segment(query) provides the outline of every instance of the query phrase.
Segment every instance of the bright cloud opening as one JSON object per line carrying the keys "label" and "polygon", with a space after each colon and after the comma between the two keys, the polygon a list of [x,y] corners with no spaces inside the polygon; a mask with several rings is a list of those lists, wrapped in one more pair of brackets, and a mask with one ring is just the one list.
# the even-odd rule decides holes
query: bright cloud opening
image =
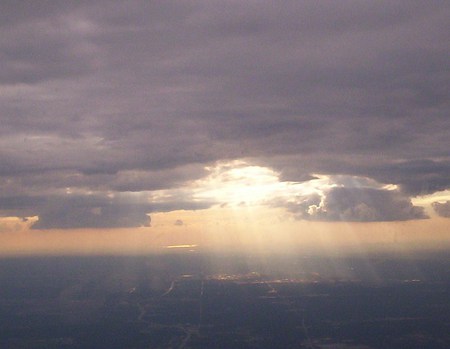
{"label": "bright cloud opening", "polygon": [[279,173],[270,168],[253,164],[243,160],[225,161],[205,168],[208,174],[204,178],[188,183],[179,189],[153,192],[151,200],[158,202],[183,198],[197,202],[208,202],[211,206],[232,208],[236,210],[245,208],[247,212],[252,209],[263,206],[282,208],[296,219],[303,220],[342,221],[385,221],[419,219],[426,218],[422,208],[413,205],[410,200],[401,193],[395,185],[378,182],[366,177],[342,175],[332,175],[313,174],[313,179],[302,182],[282,181]]}
{"label": "bright cloud opening", "polygon": [[222,205],[237,206],[244,205],[248,206],[259,205],[265,202],[275,194],[280,191],[282,185],[279,181],[279,174],[276,172],[266,167],[251,165],[243,161],[239,160],[227,163],[221,163],[216,166],[205,168],[209,171],[209,175],[205,178],[195,182],[193,186],[195,200],[213,200]]}

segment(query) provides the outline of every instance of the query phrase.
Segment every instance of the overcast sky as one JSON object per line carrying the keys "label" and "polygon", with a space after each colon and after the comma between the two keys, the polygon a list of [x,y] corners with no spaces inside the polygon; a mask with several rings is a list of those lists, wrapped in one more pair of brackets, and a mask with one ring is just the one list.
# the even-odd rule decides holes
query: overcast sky
{"label": "overcast sky", "polygon": [[[253,165],[271,172],[270,183],[289,184],[296,194],[287,197],[274,188],[265,202],[270,207],[283,207],[298,220],[343,221],[390,221],[428,218],[424,209],[411,203],[412,198],[450,189],[450,1],[439,1],[244,1],[0,1],[0,216],[40,217],[34,228],[127,227],[148,225],[151,212],[198,209],[227,203],[224,197],[198,195],[198,187],[217,171],[226,176],[233,164],[242,169]],[[449,218],[449,201],[433,204],[437,214]],[[167,193],[164,199],[155,194]]]}

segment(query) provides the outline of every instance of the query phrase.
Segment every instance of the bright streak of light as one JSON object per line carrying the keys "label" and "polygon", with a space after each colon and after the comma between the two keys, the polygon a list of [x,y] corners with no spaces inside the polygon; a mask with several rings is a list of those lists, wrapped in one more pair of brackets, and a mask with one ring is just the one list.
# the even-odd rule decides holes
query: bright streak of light
{"label": "bright streak of light", "polygon": [[165,247],[168,249],[179,249],[194,248],[198,246],[199,245],[193,244],[184,244],[182,245],[170,245]]}

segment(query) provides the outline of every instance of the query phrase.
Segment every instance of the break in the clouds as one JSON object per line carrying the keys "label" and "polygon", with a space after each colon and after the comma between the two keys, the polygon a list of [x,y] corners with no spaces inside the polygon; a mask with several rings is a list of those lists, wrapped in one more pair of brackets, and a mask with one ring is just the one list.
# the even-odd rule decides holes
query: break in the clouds
{"label": "break in the clouds", "polygon": [[[317,211],[303,212],[301,207],[291,208],[296,216],[308,219],[364,221],[424,218],[424,213],[410,204],[411,196],[428,194],[450,188],[449,54],[450,8],[448,1],[284,1],[276,6],[270,1],[133,1],[121,2],[99,1],[6,1],[0,2],[0,123],[0,191],[1,211],[4,216],[39,216],[40,227],[143,226],[154,208],[133,200],[99,205],[98,198],[123,197],[135,192],[150,197],[157,190],[180,190],[208,176],[206,168],[218,162],[242,159],[275,170],[285,182],[310,182],[316,174],[365,178],[398,187],[395,192],[378,188],[358,189],[347,185],[329,190],[320,207],[312,196],[306,202],[319,207]],[[171,207],[188,206],[193,197],[175,197],[165,203]],[[82,205],[75,204],[68,192],[79,194]],[[27,202],[26,209],[18,206],[18,196]]]}

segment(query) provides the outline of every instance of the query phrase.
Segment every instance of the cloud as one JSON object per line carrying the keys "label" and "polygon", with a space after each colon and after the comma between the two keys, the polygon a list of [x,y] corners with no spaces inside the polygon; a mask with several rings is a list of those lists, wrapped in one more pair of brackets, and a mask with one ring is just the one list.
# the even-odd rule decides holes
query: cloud
{"label": "cloud", "polygon": [[34,215],[39,218],[28,225],[35,229],[56,229],[91,228],[116,228],[150,226],[150,213],[155,212],[165,212],[183,209],[188,210],[205,209],[212,203],[202,202],[184,201],[181,197],[177,199],[173,198],[169,201],[151,202],[148,193],[141,193],[137,194],[129,192],[120,194],[107,195],[101,194],[65,194],[61,195],[29,197],[23,196],[0,198],[0,216],[13,216],[24,217]]}
{"label": "cloud", "polygon": [[443,203],[439,202],[434,202],[432,205],[432,206],[435,211],[439,216],[444,217],[450,218],[450,201],[447,201]]}
{"label": "cloud", "polygon": [[19,232],[25,231],[29,229],[37,220],[37,217],[1,217],[0,215],[0,233]]}
{"label": "cloud", "polygon": [[322,207],[319,207],[309,215],[319,220],[344,221],[397,221],[427,218],[422,207],[413,206],[410,200],[404,197],[400,194],[392,191],[366,188],[333,188],[327,193]]}
{"label": "cloud", "polygon": [[[76,192],[96,191],[102,195],[175,188],[205,175],[203,168],[216,162],[244,158],[282,173],[283,180],[308,181],[315,174],[362,176],[384,183],[397,184],[406,198],[449,188],[449,76],[446,68],[449,54],[448,33],[449,3],[441,0],[423,2],[395,0],[387,2],[321,1],[286,1],[276,9],[270,1],[250,2],[231,1],[226,3],[182,1],[146,2],[130,0],[126,5],[108,1],[59,1],[36,5],[33,1],[18,2],[6,0],[0,3],[1,51],[0,87],[0,197],[6,206],[10,196],[53,198],[68,188]],[[141,210],[137,208],[136,224],[141,224],[145,218]],[[46,204],[40,202],[33,205],[43,214]],[[62,222],[57,214],[46,217]],[[114,222],[105,210],[105,221]],[[17,210],[12,201],[9,211]],[[94,221],[87,210],[86,219]],[[122,205],[117,211],[127,211]]]}
{"label": "cloud", "polygon": [[275,200],[272,204],[273,206],[284,207],[293,214],[298,219],[317,221],[340,221],[363,222],[394,221],[400,221],[429,218],[424,211],[424,207],[414,206],[409,198],[404,196],[398,191],[379,188],[367,187],[347,187],[334,185],[322,191],[312,193],[305,195],[298,195],[294,199],[282,200]]}
{"label": "cloud", "polygon": [[[101,53],[96,48],[92,38],[93,24],[81,20],[72,14],[65,12],[60,13],[55,9],[54,16],[45,15],[39,10],[34,17],[31,13],[22,22],[19,14],[14,22],[10,19],[9,30],[4,30],[4,35],[0,44],[2,48],[4,68],[0,70],[0,84],[16,84],[21,83],[34,84],[48,80],[75,77],[84,75],[96,70],[101,63]],[[16,14],[28,5],[24,5],[16,8],[11,7],[11,11],[5,13],[10,13],[17,9]],[[32,4],[28,4],[32,9]]]}
{"label": "cloud", "polygon": [[148,214],[149,207],[145,205],[110,203],[100,203],[97,207],[85,200],[80,201],[76,200],[66,200],[59,208],[52,207],[45,210],[39,214],[39,221],[33,225],[33,229],[48,229],[57,228],[61,229],[76,228],[108,228],[150,226],[150,218]]}
{"label": "cloud", "polygon": [[446,160],[437,161],[435,160],[419,159],[421,160],[404,161],[364,170],[362,172],[370,175],[374,178],[381,182],[388,183],[394,183],[400,185],[403,192],[410,195],[424,195],[444,190],[450,186],[450,178],[447,173],[450,173],[450,161]]}

